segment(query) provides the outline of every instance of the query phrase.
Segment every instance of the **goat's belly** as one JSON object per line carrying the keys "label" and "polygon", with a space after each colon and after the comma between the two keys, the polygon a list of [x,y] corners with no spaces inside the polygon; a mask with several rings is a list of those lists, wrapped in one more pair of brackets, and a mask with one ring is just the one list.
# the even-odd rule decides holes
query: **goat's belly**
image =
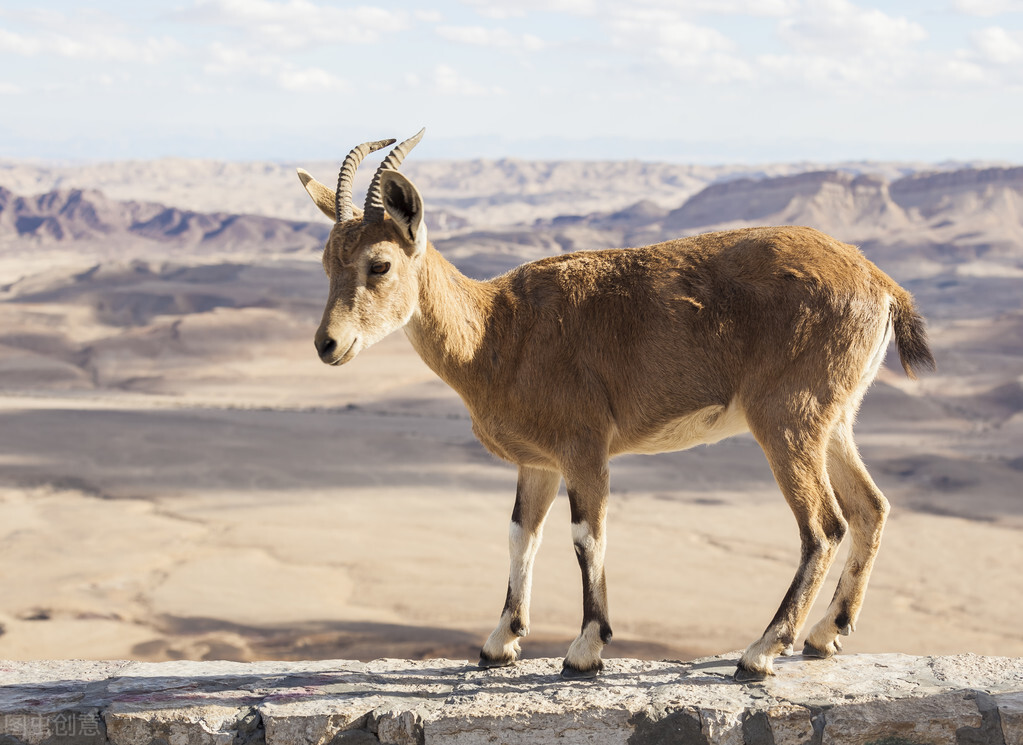
{"label": "goat's belly", "polygon": [[649,454],[684,450],[698,445],[714,443],[726,438],[749,431],[742,407],[733,400],[728,406],[717,405],[704,408],[690,414],[677,418],[658,428],[644,433],[621,444],[621,448],[615,448],[616,452],[623,452]]}
{"label": "goat's belly", "polygon": [[552,457],[534,445],[529,438],[516,434],[507,427],[502,425],[500,420],[484,420],[473,414],[473,433],[484,447],[492,454],[506,461],[522,466],[531,466],[543,468],[551,468],[557,466]]}

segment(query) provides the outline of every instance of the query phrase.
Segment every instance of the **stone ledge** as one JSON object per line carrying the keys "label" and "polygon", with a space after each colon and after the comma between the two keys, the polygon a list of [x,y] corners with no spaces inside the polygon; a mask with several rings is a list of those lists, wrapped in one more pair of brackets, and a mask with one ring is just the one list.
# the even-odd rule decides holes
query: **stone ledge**
{"label": "stone ledge", "polygon": [[358,744],[581,743],[780,745],[807,743],[823,745],[1023,745],[1023,659],[961,656],[849,655],[823,661],[792,657],[776,661],[777,676],[761,684],[741,685],[731,681],[737,653],[685,663],[608,659],[605,673],[597,680],[566,682],[559,677],[561,659],[526,660],[511,668],[483,671],[463,661],[431,660],[324,661],[289,663],[70,661],[0,662],[0,745],[117,744],[160,743],[164,745]]}

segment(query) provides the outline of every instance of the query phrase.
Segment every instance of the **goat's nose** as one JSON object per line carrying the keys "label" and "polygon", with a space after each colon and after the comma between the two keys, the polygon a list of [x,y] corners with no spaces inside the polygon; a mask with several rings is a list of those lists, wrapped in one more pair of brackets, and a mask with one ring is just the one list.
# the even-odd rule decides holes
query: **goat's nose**
{"label": "goat's nose", "polygon": [[315,345],[319,355],[322,360],[326,360],[333,355],[337,347],[337,343],[335,339],[326,335],[325,337],[316,340]]}

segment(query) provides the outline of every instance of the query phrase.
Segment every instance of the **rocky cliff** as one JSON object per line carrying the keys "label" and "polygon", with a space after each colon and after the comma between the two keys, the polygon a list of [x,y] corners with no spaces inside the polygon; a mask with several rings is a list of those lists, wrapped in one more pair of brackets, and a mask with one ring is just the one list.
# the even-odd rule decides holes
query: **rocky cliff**
{"label": "rocky cliff", "polygon": [[597,743],[733,745],[1018,745],[1023,742],[1023,660],[974,656],[924,657],[890,654],[844,656],[819,662],[796,657],[779,660],[776,677],[758,685],[738,685],[731,680],[736,654],[684,663],[611,659],[600,679],[568,683],[559,678],[560,660],[532,659],[510,668],[484,671],[462,661],[424,660],[331,661],[292,663],[169,662],[165,663],[60,661],[0,663],[0,742],[36,745],[55,743],[291,744],[420,743]]}

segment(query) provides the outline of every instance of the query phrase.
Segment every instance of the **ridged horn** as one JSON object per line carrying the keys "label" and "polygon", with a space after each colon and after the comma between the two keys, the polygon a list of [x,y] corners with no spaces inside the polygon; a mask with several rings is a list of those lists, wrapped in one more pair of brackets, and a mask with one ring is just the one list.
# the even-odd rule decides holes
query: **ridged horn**
{"label": "ridged horn", "polygon": [[363,143],[352,150],[345,159],[340,169],[335,196],[335,215],[337,223],[353,219],[354,214],[354,208],[352,200],[352,192],[354,176],[357,169],[362,160],[370,153],[395,143],[395,138],[383,140]]}
{"label": "ridged horn", "polygon": [[393,149],[380,164],[372,180],[367,193],[364,209],[364,222],[379,222],[383,220],[385,211],[379,185],[381,173],[385,170],[397,170],[408,153],[422,138],[425,132],[425,127],[419,132],[402,142]]}

